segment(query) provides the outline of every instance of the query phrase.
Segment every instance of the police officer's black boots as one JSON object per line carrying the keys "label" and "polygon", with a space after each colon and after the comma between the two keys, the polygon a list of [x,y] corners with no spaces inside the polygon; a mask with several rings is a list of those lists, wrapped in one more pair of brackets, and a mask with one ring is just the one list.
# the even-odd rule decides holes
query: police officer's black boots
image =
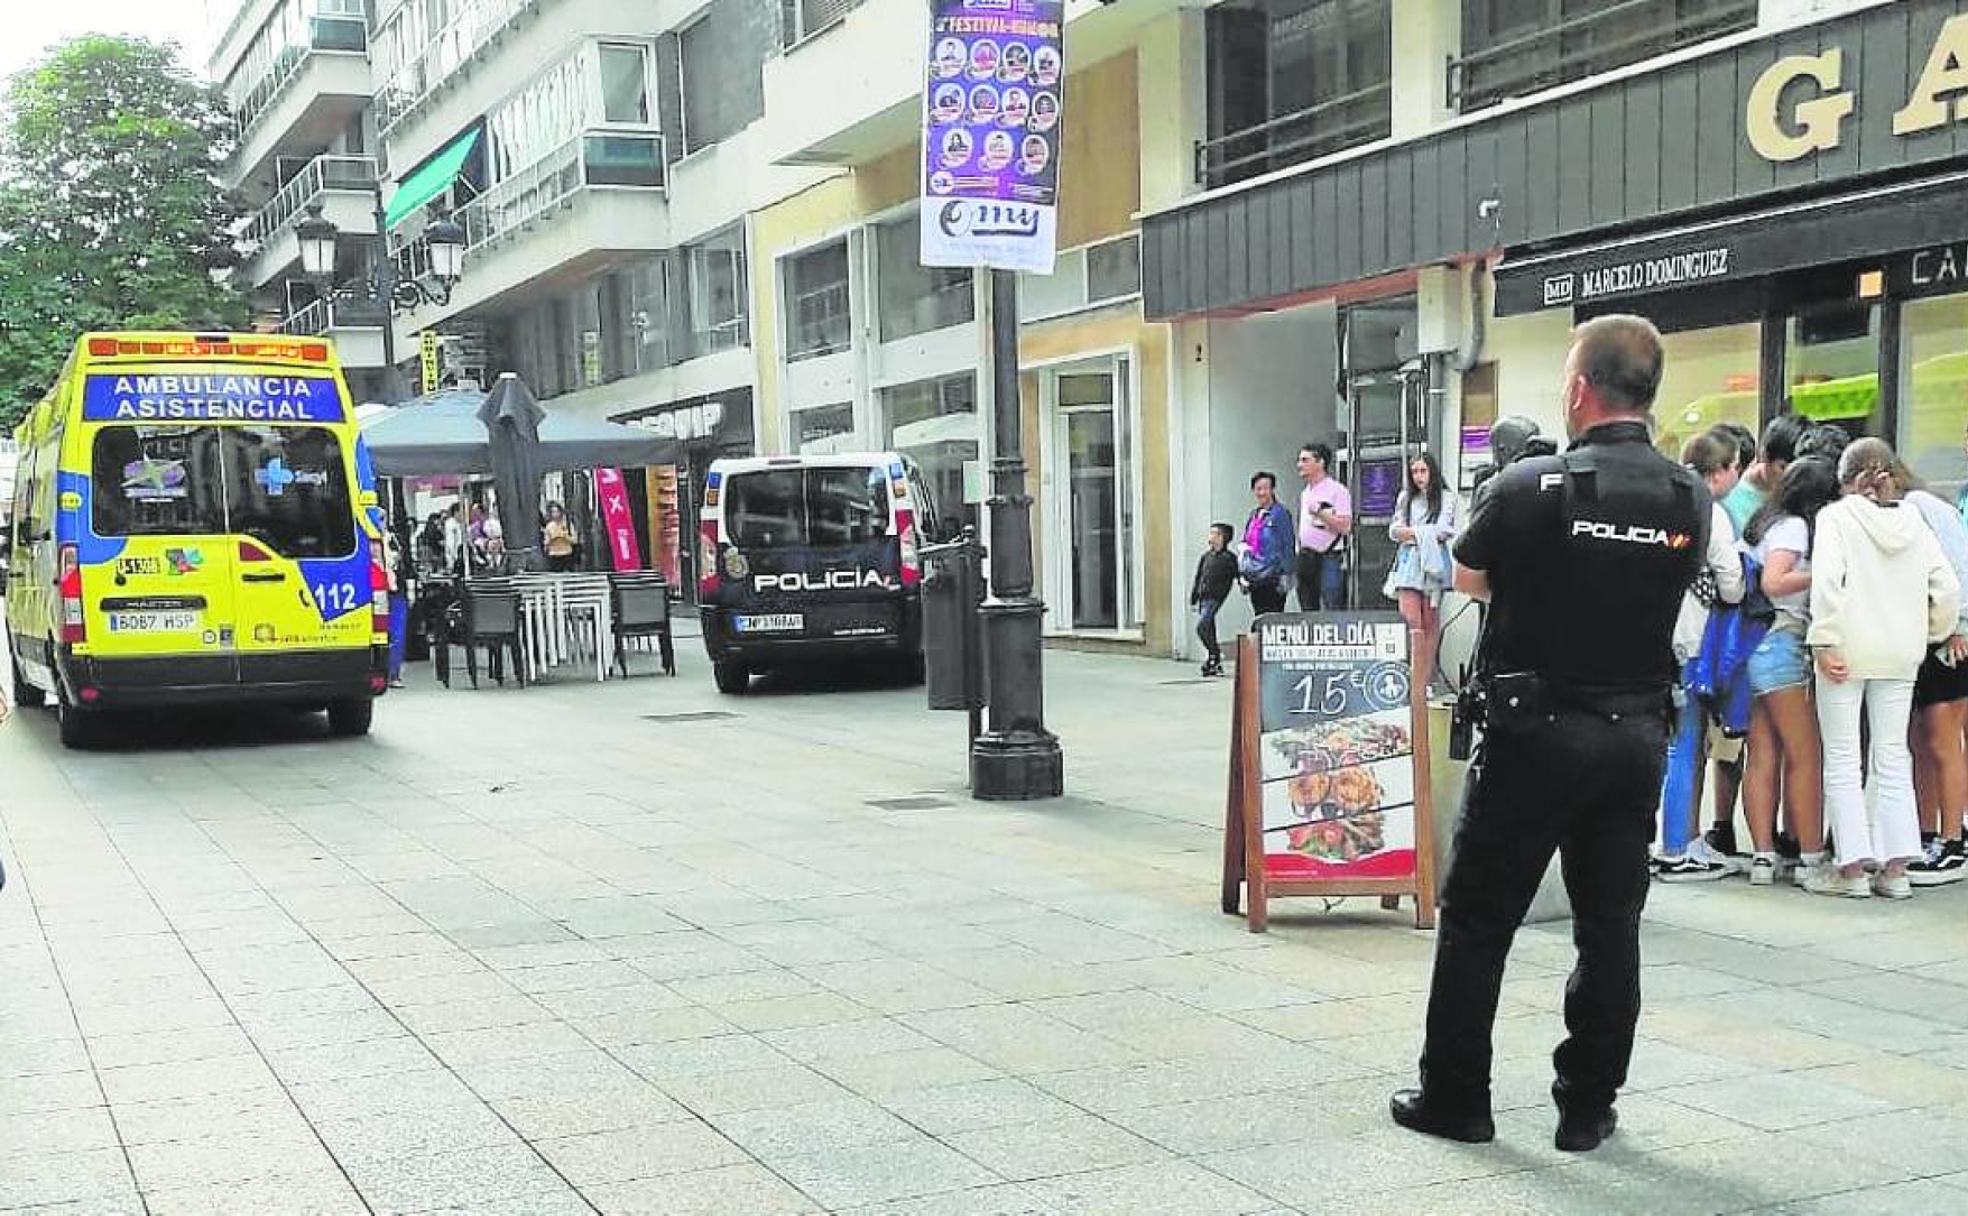
{"label": "police officer's black boots", "polygon": [[1597,1148],[1617,1128],[1617,1113],[1611,1106],[1589,1112],[1574,1112],[1561,1109],[1559,1122],[1555,1137],[1555,1146],[1560,1151],[1576,1153],[1589,1152]]}
{"label": "police officer's black boots", "polygon": [[1394,1093],[1390,1102],[1390,1113],[1396,1123],[1409,1130],[1465,1143],[1487,1143],[1495,1138],[1494,1120],[1488,1112],[1464,1113],[1449,1111],[1431,1104],[1421,1089],[1403,1089]]}

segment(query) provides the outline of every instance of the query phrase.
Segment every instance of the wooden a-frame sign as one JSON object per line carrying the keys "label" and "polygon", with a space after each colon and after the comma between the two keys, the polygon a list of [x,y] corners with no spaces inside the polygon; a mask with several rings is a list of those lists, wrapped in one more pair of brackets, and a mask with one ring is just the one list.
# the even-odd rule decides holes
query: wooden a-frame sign
{"label": "wooden a-frame sign", "polygon": [[1436,885],[1425,687],[1415,679],[1412,657],[1420,640],[1392,613],[1317,613],[1261,616],[1237,643],[1225,828],[1222,909],[1229,915],[1245,912],[1252,933],[1266,931],[1271,899],[1293,897],[1378,897],[1387,909],[1413,898],[1417,928],[1434,927]]}

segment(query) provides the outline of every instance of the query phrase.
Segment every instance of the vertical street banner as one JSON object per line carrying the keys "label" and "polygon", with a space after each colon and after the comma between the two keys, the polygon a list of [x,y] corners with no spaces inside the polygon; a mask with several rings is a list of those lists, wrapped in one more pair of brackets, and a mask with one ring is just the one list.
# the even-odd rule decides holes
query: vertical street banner
{"label": "vertical street banner", "polygon": [[1063,133],[1064,68],[1062,50],[1064,0],[932,0],[924,101],[920,260],[924,266],[964,266],[1050,274],[1055,258],[1060,145]]}
{"label": "vertical street banner", "polygon": [[1225,844],[1225,911],[1236,912],[1239,883],[1247,886],[1252,929],[1262,930],[1270,897],[1378,895],[1386,902],[1413,895],[1421,927],[1433,921],[1433,858],[1425,702],[1413,677],[1411,632],[1393,613],[1316,613],[1261,616],[1240,643]]}
{"label": "vertical street banner", "polygon": [[427,329],[421,333],[420,350],[421,393],[428,394],[436,391],[440,382],[440,367],[439,336],[436,331]]}
{"label": "vertical street banner", "polygon": [[619,468],[601,467],[594,471],[595,486],[604,525],[608,533],[613,569],[619,572],[633,571],[642,569],[641,554],[625,484]]}

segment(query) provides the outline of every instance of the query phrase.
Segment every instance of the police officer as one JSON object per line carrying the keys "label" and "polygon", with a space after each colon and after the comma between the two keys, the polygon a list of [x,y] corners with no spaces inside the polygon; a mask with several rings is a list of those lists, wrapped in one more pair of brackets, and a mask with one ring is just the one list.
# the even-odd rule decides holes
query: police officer
{"label": "police officer", "polygon": [[1563,401],[1570,451],[1525,459],[1496,477],[1494,494],[1455,547],[1456,587],[1491,606],[1476,661],[1487,704],[1487,731],[1473,764],[1444,894],[1418,1087],[1393,1095],[1392,1118],[1412,1130],[1471,1143],[1494,1138],[1490,1104],[1491,1034],[1507,952],[1555,850],[1572,904],[1578,961],[1565,991],[1567,1037],[1554,1054],[1559,1149],[1588,1152],[1613,1131],[1615,1095],[1626,1078],[1639,1010],[1639,921],[1649,884],[1648,853],[1665,760],[1676,666],[1670,639],[1681,598],[1702,562],[1711,504],[1699,479],[1652,448],[1649,415],[1663,371],[1658,330],[1637,316],[1605,316],[1579,326],[1565,363]]}

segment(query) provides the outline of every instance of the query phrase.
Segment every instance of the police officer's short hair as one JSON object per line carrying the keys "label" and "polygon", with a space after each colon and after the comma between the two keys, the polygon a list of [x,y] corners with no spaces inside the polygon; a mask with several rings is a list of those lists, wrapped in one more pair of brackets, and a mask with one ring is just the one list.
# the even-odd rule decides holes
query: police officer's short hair
{"label": "police officer's short hair", "polygon": [[1605,398],[1607,405],[1636,412],[1651,410],[1662,378],[1664,362],[1661,334],[1651,322],[1634,315],[1614,314],[1594,318],[1576,327],[1573,340],[1578,351],[1577,371]]}

